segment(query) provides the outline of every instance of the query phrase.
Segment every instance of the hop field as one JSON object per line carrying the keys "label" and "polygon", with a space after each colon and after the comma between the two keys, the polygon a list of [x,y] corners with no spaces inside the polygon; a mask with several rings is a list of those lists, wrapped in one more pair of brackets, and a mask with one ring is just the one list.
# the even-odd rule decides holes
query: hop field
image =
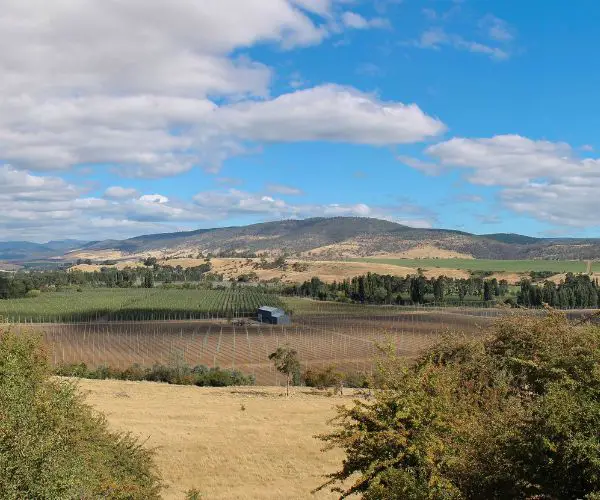
{"label": "hop field", "polygon": [[276,295],[264,293],[252,288],[204,290],[176,290],[155,288],[157,289],[103,289],[44,293],[37,297],[32,298],[0,300],[0,321],[15,323],[45,323],[91,321],[138,321],[231,318],[253,315],[258,307],[264,305],[282,307],[282,302]]}

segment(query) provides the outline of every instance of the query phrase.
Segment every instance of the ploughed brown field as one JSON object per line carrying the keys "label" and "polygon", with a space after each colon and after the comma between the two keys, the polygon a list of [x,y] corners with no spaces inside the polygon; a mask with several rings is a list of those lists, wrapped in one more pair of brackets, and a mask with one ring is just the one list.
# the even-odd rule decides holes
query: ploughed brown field
{"label": "ploughed brown field", "polygon": [[391,308],[389,315],[378,308],[374,315],[356,314],[314,314],[296,317],[290,326],[259,325],[254,323],[236,325],[223,321],[113,322],[30,325],[17,327],[40,329],[50,348],[50,357],[54,365],[85,362],[90,367],[105,365],[117,368],[125,368],[135,363],[146,367],[158,363],[166,364],[184,361],[191,366],[200,365],[238,370],[246,374],[254,374],[257,385],[278,385],[284,382],[268,359],[268,355],[281,345],[288,344],[298,351],[303,368],[336,366],[343,370],[371,373],[381,345],[393,343],[401,356],[413,357],[449,331],[460,332],[468,336],[479,335],[482,327],[489,324],[499,312],[493,310],[460,309],[401,311]]}

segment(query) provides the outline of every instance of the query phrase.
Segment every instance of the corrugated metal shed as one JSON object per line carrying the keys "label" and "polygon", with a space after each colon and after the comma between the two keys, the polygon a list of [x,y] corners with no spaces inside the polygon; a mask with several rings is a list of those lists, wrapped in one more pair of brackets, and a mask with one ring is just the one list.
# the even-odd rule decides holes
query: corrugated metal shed
{"label": "corrugated metal shed", "polygon": [[269,306],[263,306],[258,309],[257,314],[257,319],[259,322],[278,325],[286,325],[291,323],[290,319],[283,309]]}

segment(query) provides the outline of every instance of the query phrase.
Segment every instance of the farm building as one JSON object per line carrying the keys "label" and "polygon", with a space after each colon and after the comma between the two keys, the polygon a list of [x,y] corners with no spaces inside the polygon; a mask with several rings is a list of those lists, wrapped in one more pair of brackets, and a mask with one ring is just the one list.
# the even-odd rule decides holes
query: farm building
{"label": "farm building", "polygon": [[291,323],[290,318],[285,312],[284,310],[279,308],[266,306],[263,306],[258,309],[257,315],[257,319],[259,322],[278,325],[288,325]]}

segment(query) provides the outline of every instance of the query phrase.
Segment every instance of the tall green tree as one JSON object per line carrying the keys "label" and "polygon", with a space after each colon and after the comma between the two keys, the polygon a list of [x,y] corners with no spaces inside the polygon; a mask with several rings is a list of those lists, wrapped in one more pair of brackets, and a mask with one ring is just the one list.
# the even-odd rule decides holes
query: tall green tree
{"label": "tall green tree", "polygon": [[421,275],[415,277],[411,280],[410,289],[410,293],[411,299],[414,303],[421,304],[425,302],[426,281],[425,277]]}
{"label": "tall green tree", "polygon": [[144,288],[154,288],[154,275],[152,271],[148,269],[145,274],[144,276],[143,285]]}
{"label": "tall green tree", "polygon": [[493,296],[494,296],[493,292],[493,288],[491,282],[486,280],[484,283],[483,290],[483,297],[484,301],[489,301],[493,300]]}
{"label": "tall green tree", "polygon": [[441,276],[434,280],[433,286],[433,290],[434,298],[436,302],[443,302],[445,293],[445,277]]}

